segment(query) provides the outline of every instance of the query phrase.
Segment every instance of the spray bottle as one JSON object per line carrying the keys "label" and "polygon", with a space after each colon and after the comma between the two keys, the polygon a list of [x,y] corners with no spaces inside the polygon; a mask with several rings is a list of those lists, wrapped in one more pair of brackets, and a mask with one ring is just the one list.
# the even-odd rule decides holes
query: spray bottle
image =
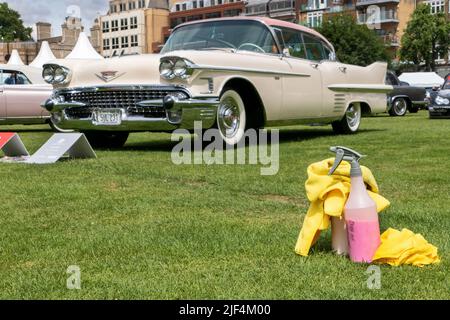
{"label": "spray bottle", "polygon": [[336,153],[336,159],[334,164],[329,173],[331,176],[343,160],[347,161],[351,163],[351,173],[350,171],[351,184],[350,193],[344,209],[344,214],[345,224],[341,222],[335,221],[333,227],[337,228],[334,230],[333,235],[335,237],[333,249],[346,250],[343,244],[344,240],[344,233],[347,233],[349,255],[353,262],[363,262],[370,263],[374,255],[380,244],[380,233],[377,209],[375,203],[369,195],[363,180],[362,171],[359,162],[363,156],[357,152],[348,148],[339,147],[331,147],[331,151]]}

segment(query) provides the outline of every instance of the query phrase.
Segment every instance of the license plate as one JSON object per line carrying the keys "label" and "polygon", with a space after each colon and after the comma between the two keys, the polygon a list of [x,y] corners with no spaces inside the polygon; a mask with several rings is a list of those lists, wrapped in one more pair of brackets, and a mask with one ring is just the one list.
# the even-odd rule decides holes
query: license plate
{"label": "license plate", "polygon": [[103,110],[95,110],[93,113],[93,124],[96,125],[120,125],[122,121],[122,111],[119,109],[105,109]]}

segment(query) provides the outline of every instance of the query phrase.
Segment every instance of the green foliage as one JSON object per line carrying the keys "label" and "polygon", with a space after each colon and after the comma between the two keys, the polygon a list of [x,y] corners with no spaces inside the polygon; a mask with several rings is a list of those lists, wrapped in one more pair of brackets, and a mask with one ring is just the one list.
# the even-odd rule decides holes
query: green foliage
{"label": "green foliage", "polygon": [[450,40],[449,36],[450,30],[450,22],[447,21],[444,13],[432,14],[429,5],[420,3],[414,12],[411,19],[408,24],[401,41],[402,45],[400,52],[400,56],[402,61],[412,62],[417,65],[424,62],[426,71],[435,71],[435,61],[438,57],[438,55],[445,56],[450,48]]}
{"label": "green foliage", "polygon": [[353,16],[346,14],[338,14],[324,20],[321,26],[316,30],[323,35],[334,45],[338,59],[342,62],[352,64],[365,66],[377,61],[388,61],[389,63],[390,58],[382,41],[373,30],[371,30],[365,25],[357,24]]}
{"label": "green foliage", "polygon": [[31,39],[32,28],[26,27],[24,26],[19,13],[9,8],[7,3],[0,3],[0,41],[9,42],[16,40],[26,41]]}

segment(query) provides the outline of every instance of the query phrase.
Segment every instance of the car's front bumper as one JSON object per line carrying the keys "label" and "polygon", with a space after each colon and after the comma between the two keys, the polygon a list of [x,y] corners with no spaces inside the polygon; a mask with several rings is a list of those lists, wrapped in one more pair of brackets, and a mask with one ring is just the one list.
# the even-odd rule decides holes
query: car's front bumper
{"label": "car's front bumper", "polygon": [[[181,128],[190,130],[194,128],[196,122],[201,122],[202,128],[211,128],[215,123],[219,101],[218,97],[198,98],[192,98],[190,94],[186,89],[178,87],[156,86],[125,86],[120,87],[95,87],[55,90],[53,96],[41,106],[51,112],[53,121],[60,129],[72,129],[82,131],[126,131],[130,132],[145,131],[171,131]],[[99,124],[95,119],[95,113],[104,110],[113,110],[121,113],[121,122],[113,125]]]}
{"label": "car's front bumper", "polygon": [[450,118],[450,106],[443,106],[432,104],[434,105],[430,105],[428,109],[430,118]]}

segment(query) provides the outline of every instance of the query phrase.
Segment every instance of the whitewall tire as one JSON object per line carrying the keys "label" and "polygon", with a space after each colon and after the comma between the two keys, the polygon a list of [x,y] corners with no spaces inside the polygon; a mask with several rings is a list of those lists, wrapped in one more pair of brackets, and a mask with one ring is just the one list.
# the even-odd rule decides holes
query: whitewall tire
{"label": "whitewall tire", "polygon": [[347,109],[345,114],[342,120],[332,123],[333,130],[337,133],[342,134],[349,134],[356,133],[359,129],[361,122],[362,115],[360,103],[355,103],[350,105]]}
{"label": "whitewall tire", "polygon": [[237,145],[244,135],[247,123],[247,115],[243,99],[236,91],[230,89],[225,91],[221,97],[219,107],[217,113],[217,124],[221,137],[226,144],[231,145]]}

